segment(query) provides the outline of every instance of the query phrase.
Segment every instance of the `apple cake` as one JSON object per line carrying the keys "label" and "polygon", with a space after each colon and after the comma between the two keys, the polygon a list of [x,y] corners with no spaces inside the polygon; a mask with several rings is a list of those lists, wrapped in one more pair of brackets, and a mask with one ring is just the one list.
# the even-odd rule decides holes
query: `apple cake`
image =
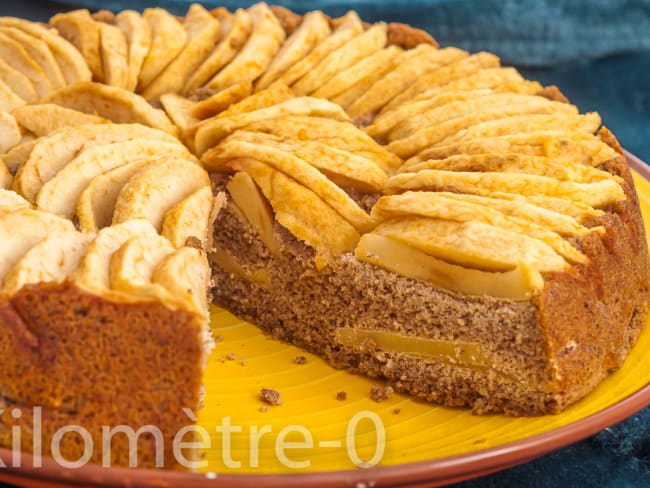
{"label": "apple cake", "polygon": [[[260,2],[244,10],[208,9],[194,3],[181,19],[160,8],[118,12],[77,10],[54,15],[46,25],[9,17],[0,18],[0,350],[0,445],[12,446],[12,426],[21,426],[22,449],[50,451],[31,442],[34,415],[38,409],[45,440],[67,425],[81,425],[100,443],[103,425],[154,426],[161,430],[140,436],[138,466],[180,467],[171,447],[173,436],[200,409],[202,375],[212,344],[207,304],[222,306],[274,336],[323,356],[333,367],[384,379],[396,390],[430,402],[519,416],[558,413],[590,392],[602,379],[621,366],[643,329],[647,314],[649,267],[645,233],[635,189],[620,145],[595,112],[582,114],[555,88],[527,80],[492,54],[439,46],[429,34],[399,23],[364,23],[353,11],[334,19],[316,10],[303,16]],[[115,436],[111,463],[132,464],[127,437]],[[66,458],[79,459],[85,450],[78,438],[66,436],[59,447]],[[164,459],[155,457],[157,434],[165,442]]]}

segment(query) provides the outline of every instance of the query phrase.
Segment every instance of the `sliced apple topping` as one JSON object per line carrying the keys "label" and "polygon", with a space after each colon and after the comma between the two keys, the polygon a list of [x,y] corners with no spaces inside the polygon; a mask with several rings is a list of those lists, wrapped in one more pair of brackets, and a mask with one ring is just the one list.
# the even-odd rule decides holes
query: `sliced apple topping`
{"label": "sliced apple topping", "polygon": [[115,224],[137,218],[144,218],[150,221],[156,229],[160,230],[166,213],[179,202],[201,188],[210,185],[209,177],[203,169],[192,161],[185,159],[173,159],[165,160],[141,171],[132,177],[121,189],[115,205],[112,223]]}
{"label": "sliced apple topping", "polygon": [[537,239],[513,231],[476,221],[459,222],[417,217],[408,217],[381,223],[373,232],[410,245],[426,253],[443,260],[463,266],[489,271],[506,271],[514,269],[521,261],[542,272],[561,270],[568,267],[568,263],[549,245]]}
{"label": "sliced apple topping", "polygon": [[5,293],[12,295],[18,291],[25,285],[34,283],[51,282],[61,282],[71,275],[78,265],[81,258],[85,253],[94,236],[74,231],[56,231],[51,233],[25,253],[22,257],[5,276],[4,289]]}
{"label": "sliced apple topping", "polygon": [[270,288],[272,284],[271,279],[268,273],[265,269],[257,269],[253,271],[249,271],[226,250],[220,247],[218,247],[211,255],[211,261],[225,272],[233,275],[238,278],[243,279],[249,282],[265,288]]}
{"label": "sliced apple topping", "polygon": [[516,300],[527,300],[534,291],[543,287],[543,281],[539,272],[530,266],[522,262],[517,263],[514,268],[507,271],[486,271],[457,265],[435,257],[398,240],[374,233],[370,233],[362,236],[355,251],[356,258],[409,278],[426,281],[446,290],[473,295],[485,295]]}
{"label": "sliced apple topping", "polygon": [[187,245],[193,240],[200,245],[201,249],[206,250],[210,231],[210,214],[214,201],[211,186],[204,186],[182,200],[165,213],[161,229],[161,234],[168,239],[174,247],[179,248]]}
{"label": "sliced apple topping", "polygon": [[353,250],[360,237],[355,228],[314,192],[283,173],[262,162],[247,157],[230,161],[233,169],[247,172],[259,187],[274,209],[276,220],[298,238],[316,251],[315,264],[320,269],[327,265],[332,258]]}
{"label": "sliced apple topping", "polygon": [[490,196],[495,192],[513,193],[528,196],[545,196],[558,197],[572,201],[585,204],[595,208],[602,208],[622,200],[626,199],[624,191],[616,181],[610,180],[604,180],[592,183],[578,183],[570,181],[562,181],[544,176],[511,173],[491,172],[487,173],[461,172],[425,169],[417,173],[404,173],[391,177],[384,189],[385,193],[392,194],[410,190],[437,190]]}
{"label": "sliced apple topping", "polygon": [[237,158],[251,158],[263,162],[277,170],[282,172],[313,192],[321,198],[359,231],[366,231],[372,228],[374,224],[370,216],[356,204],[356,202],[318,170],[304,160],[293,154],[284,150],[242,140],[235,133],[203,156],[202,161],[207,168],[215,166],[232,166],[231,161]]}
{"label": "sliced apple topping", "polygon": [[23,208],[14,211],[0,214],[0,240],[3,251],[0,255],[0,282],[16,263],[35,245],[46,237],[49,233],[63,231],[75,231],[74,227],[70,221],[53,215],[27,208]]}
{"label": "sliced apple topping", "polygon": [[271,253],[276,256],[279,255],[279,244],[274,232],[274,215],[269,203],[251,177],[245,172],[240,171],[234,174],[227,185],[227,189],[230,196],[237,207],[242,213],[245,218],[256,231]]}

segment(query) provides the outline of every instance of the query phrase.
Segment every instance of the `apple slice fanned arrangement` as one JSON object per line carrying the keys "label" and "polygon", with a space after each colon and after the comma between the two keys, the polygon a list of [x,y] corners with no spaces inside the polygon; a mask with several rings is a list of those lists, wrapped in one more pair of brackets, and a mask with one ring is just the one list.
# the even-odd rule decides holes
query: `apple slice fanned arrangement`
{"label": "apple slice fanned arrangement", "polygon": [[[584,395],[625,358],[646,315],[648,263],[636,195],[620,146],[595,113],[582,114],[555,89],[524,78],[492,54],[439,46],[430,35],[399,23],[364,23],[353,11],[334,19],[318,11],[299,16],[282,8],[260,3],[233,11],[192,4],[182,19],[161,8],[118,12],[77,10],[54,15],[47,25],[0,16],[0,355],[9,360],[0,375],[1,405],[45,406],[50,437],[59,426],[86,422],[99,443],[101,424],[165,424],[165,466],[175,466],[170,435],[188,422],[181,408],[199,409],[201,376],[211,344],[208,326],[208,293],[221,297],[264,328],[272,312],[260,310],[282,292],[288,320],[270,330],[286,339],[311,322],[301,346],[317,337],[326,347],[312,348],[340,367],[332,353],[339,350],[345,367],[387,378],[398,388],[426,400],[522,415],[559,411]],[[511,323],[538,341],[534,353],[510,348],[515,339],[503,341],[496,352],[490,339],[505,331],[505,326],[458,342],[485,360],[472,364],[469,353],[456,357],[455,340],[467,331],[453,328],[474,316],[462,307],[493,313],[496,318],[477,325]],[[336,296],[356,286],[365,316],[350,299],[348,314],[326,308],[317,291]],[[403,320],[411,325],[401,330],[362,329],[360,323],[396,327],[405,309],[392,309],[393,290],[415,290],[400,301],[417,311]],[[616,320],[622,338],[612,346],[600,328]],[[301,270],[284,289],[273,267]],[[417,330],[426,335],[426,365],[407,351],[419,351]],[[314,277],[326,277],[304,298],[293,291]],[[141,465],[154,466],[155,445],[141,446]],[[420,311],[453,301],[454,317]],[[91,357],[105,360],[114,374],[97,377]],[[322,317],[302,316],[298,308],[310,298]],[[129,445],[113,448],[116,464],[128,464]],[[61,451],[79,458],[74,438]],[[248,262],[259,244],[264,248],[262,261]],[[560,313],[557,296],[566,310],[581,302],[574,315]],[[601,332],[582,331],[582,318]],[[366,352],[374,339],[387,347]],[[584,305],[597,295],[608,303]],[[615,262],[631,272],[618,277]],[[132,344],[147,344],[142,357]],[[214,245],[230,237],[236,246]],[[382,354],[397,354],[380,364]],[[540,339],[542,327],[554,329]],[[99,338],[88,342],[87,329]]]}

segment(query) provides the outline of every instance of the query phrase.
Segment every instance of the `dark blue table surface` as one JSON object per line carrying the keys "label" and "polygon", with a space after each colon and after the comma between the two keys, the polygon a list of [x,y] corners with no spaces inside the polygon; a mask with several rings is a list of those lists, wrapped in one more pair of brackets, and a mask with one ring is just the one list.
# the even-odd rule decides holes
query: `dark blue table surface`
{"label": "dark blue table surface", "polygon": [[[385,2],[365,0],[356,3],[334,0],[303,2],[289,0],[292,6],[305,9],[322,7],[328,13],[337,14],[346,9],[358,7],[365,19],[371,21],[384,18],[404,20],[427,27],[443,45],[454,44],[474,50],[482,48],[494,51],[520,67],[526,76],[547,84],[557,84],[568,97],[584,111],[598,111],[626,149],[646,161],[650,161],[650,2],[644,0],[600,1],[551,0],[487,2],[468,0],[422,0]],[[465,488],[513,486],[540,487],[570,486],[650,487],[650,407],[632,417],[585,440],[509,470],[456,485]],[[52,13],[70,8],[71,2],[17,1],[1,0],[0,15],[15,15],[45,21]],[[84,5],[95,6],[127,5],[131,8],[164,4],[181,14],[186,5],[181,0],[121,1],[89,1]],[[523,24],[545,14],[556,16],[538,30]],[[573,32],[572,22],[582,17],[585,21],[579,32]],[[228,0],[220,3],[231,6],[239,2]],[[423,8],[427,8],[430,15],[422,17]],[[517,32],[512,25],[520,26]]]}

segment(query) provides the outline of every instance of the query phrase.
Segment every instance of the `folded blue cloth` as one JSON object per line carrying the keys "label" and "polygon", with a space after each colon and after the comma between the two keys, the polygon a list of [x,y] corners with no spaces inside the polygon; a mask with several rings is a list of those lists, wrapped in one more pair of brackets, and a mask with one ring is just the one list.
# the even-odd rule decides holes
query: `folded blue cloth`
{"label": "folded blue cloth", "polygon": [[[337,16],[354,7],[365,21],[386,20],[404,22],[424,29],[431,33],[444,45],[454,45],[471,51],[488,50],[501,56],[505,62],[523,66],[547,66],[558,62],[598,57],[619,52],[650,49],[650,0],[357,0],[353,1],[329,0],[302,1],[298,0],[272,0],[268,3],[279,4],[301,13],[307,10],[320,9],[333,16]],[[154,4],[165,7],[178,14],[183,14],[190,2],[183,0],[64,0],[65,4],[82,4],[94,9],[141,9]],[[200,2],[208,7],[221,6],[232,8],[250,5],[254,1],[207,0]]]}

